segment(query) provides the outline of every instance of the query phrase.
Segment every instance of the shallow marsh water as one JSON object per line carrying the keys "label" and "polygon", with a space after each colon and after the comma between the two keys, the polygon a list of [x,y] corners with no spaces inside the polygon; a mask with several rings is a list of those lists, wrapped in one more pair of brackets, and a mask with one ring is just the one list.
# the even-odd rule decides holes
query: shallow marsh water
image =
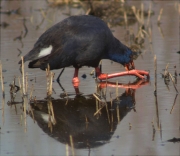
{"label": "shallow marsh water", "polygon": [[[179,50],[179,6],[178,1],[143,1],[144,8],[147,12],[151,2],[154,14],[150,17],[150,22],[152,34],[152,45],[146,35],[144,46],[142,53],[135,61],[136,69],[150,70],[150,82],[135,91],[135,107],[132,94],[128,94],[128,103],[124,97],[125,88],[118,88],[118,95],[122,103],[125,101],[124,105],[119,105],[119,117],[116,111],[117,105],[116,100],[116,87],[107,87],[106,97],[108,108],[104,107],[98,117],[93,115],[96,111],[96,101],[92,94],[96,92],[96,84],[94,78],[89,73],[94,69],[86,67],[82,67],[79,74],[80,82],[79,91],[83,93],[83,96],[79,97],[70,96],[67,105],[65,100],[60,97],[62,90],[56,82],[53,83],[53,87],[56,93],[53,93],[53,105],[57,124],[52,132],[47,128],[47,107],[44,99],[46,96],[46,77],[45,72],[38,69],[28,69],[26,62],[24,71],[28,73],[28,78],[29,90],[31,89],[31,85],[34,84],[34,90],[33,94],[39,103],[33,107],[36,121],[35,124],[30,114],[27,117],[27,132],[24,131],[25,128],[21,104],[11,105],[6,104],[11,100],[9,91],[10,89],[9,84],[13,82],[14,76],[19,77],[20,75],[18,61],[20,60],[20,56],[25,54],[32,48],[34,43],[43,32],[52,25],[67,17],[67,14],[73,15],[84,14],[85,10],[80,7],[77,8],[65,5],[60,7],[49,7],[45,1],[2,1],[1,6],[1,11],[14,10],[20,8],[20,14],[13,13],[9,15],[1,13],[1,23],[5,22],[10,25],[5,28],[1,27],[1,48],[0,59],[2,63],[5,89],[5,106],[3,112],[3,99],[0,95],[1,120],[0,121],[0,155],[66,155],[68,150],[69,154],[81,155],[88,155],[92,156],[97,155],[180,155],[180,143],[167,142],[167,140],[174,138],[180,138],[180,98],[173,86],[171,80],[168,91],[161,74],[164,70],[168,62],[169,64],[168,71],[173,75],[175,71],[174,66],[176,66],[177,75],[177,82],[176,87],[180,93],[180,56],[177,52]],[[75,93],[71,81],[74,68],[66,68],[61,78],[62,85],[67,93]],[[108,60],[103,60],[102,65],[102,69],[104,73],[112,73],[125,70],[122,66],[116,63],[112,63]],[[115,36],[124,43],[128,44],[127,39],[127,32],[125,26],[115,26],[111,28]],[[157,55],[157,103],[154,94],[154,55]],[[125,84],[135,81],[135,77],[123,77],[108,80],[115,83],[117,82]],[[23,25],[23,18],[27,18],[25,24],[28,30],[27,35],[23,38],[21,43],[18,39],[14,41],[15,38],[25,33],[25,29]],[[126,5],[130,7],[133,5],[140,9],[141,1],[127,1]],[[137,34],[138,28],[138,21],[128,27]],[[157,26],[157,19],[161,8],[163,8],[161,20],[161,24]],[[22,101],[20,92],[18,92],[15,99],[16,103]],[[74,150],[70,147],[69,134],[74,140]],[[110,99],[110,91],[112,94],[113,106],[111,106]],[[55,79],[61,70],[55,70]],[[89,130],[86,126],[86,117],[89,122]],[[85,80],[80,76],[84,74],[88,75]],[[44,13],[46,17],[42,23],[42,21]],[[19,52],[19,48],[22,52],[19,57]],[[42,114],[46,114],[42,120]],[[18,78],[15,83],[18,85]]]}

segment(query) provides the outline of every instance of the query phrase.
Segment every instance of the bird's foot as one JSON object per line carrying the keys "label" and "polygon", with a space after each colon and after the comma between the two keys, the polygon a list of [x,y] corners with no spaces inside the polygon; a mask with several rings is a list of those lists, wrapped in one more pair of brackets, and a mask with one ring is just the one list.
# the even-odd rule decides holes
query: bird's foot
{"label": "bird's foot", "polygon": [[78,77],[74,77],[72,80],[73,85],[74,87],[78,87],[79,86],[79,82],[80,82]]}
{"label": "bird's foot", "polygon": [[137,70],[133,69],[133,70],[126,71],[117,73],[109,74],[104,74],[102,73],[98,75],[98,79],[100,80],[104,80],[116,77],[124,76],[129,75],[134,75],[140,78],[141,79],[145,79],[145,75],[146,76],[148,80],[149,78],[149,73],[146,71],[141,70]]}
{"label": "bird's foot", "polygon": [[146,76],[148,80],[149,78],[149,72],[146,71],[133,69],[134,70],[127,71],[128,73],[128,75],[134,75],[141,79],[145,79],[145,75]]}

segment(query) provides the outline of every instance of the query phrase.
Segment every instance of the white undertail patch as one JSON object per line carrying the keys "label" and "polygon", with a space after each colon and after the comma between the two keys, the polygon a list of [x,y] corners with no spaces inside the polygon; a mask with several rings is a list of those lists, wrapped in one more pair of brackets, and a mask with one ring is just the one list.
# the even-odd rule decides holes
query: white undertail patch
{"label": "white undertail patch", "polygon": [[49,47],[45,48],[43,48],[40,52],[38,56],[38,58],[41,58],[50,54],[52,50],[52,49],[53,48],[51,44]]}

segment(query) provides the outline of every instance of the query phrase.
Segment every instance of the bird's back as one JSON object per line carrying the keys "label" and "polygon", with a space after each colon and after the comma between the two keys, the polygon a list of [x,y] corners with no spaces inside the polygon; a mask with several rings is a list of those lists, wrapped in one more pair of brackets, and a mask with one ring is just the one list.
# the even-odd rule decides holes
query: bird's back
{"label": "bird's back", "polygon": [[[85,65],[88,66],[93,66],[93,67],[97,66],[101,58],[103,58],[103,55],[108,52],[112,45],[114,38],[110,30],[104,22],[97,17],[89,16],[83,15],[85,16],[72,16],[56,24],[52,27],[48,29],[45,33],[43,33],[35,44],[34,47],[24,58],[25,61],[32,60],[29,65],[30,68],[38,67],[44,70],[49,63],[51,69],[57,69],[72,65],[76,67],[80,67]],[[40,55],[43,50],[48,48],[52,51],[46,56]],[[43,51],[45,55],[47,54]]]}

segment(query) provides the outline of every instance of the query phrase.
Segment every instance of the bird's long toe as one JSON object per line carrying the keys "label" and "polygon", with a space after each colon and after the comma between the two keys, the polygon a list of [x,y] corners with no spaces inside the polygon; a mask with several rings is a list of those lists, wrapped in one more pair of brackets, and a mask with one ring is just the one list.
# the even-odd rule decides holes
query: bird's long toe
{"label": "bird's long toe", "polygon": [[146,75],[148,79],[149,77],[149,73],[147,71],[139,70],[131,70],[130,73],[140,78],[141,79],[145,79],[145,77]]}

